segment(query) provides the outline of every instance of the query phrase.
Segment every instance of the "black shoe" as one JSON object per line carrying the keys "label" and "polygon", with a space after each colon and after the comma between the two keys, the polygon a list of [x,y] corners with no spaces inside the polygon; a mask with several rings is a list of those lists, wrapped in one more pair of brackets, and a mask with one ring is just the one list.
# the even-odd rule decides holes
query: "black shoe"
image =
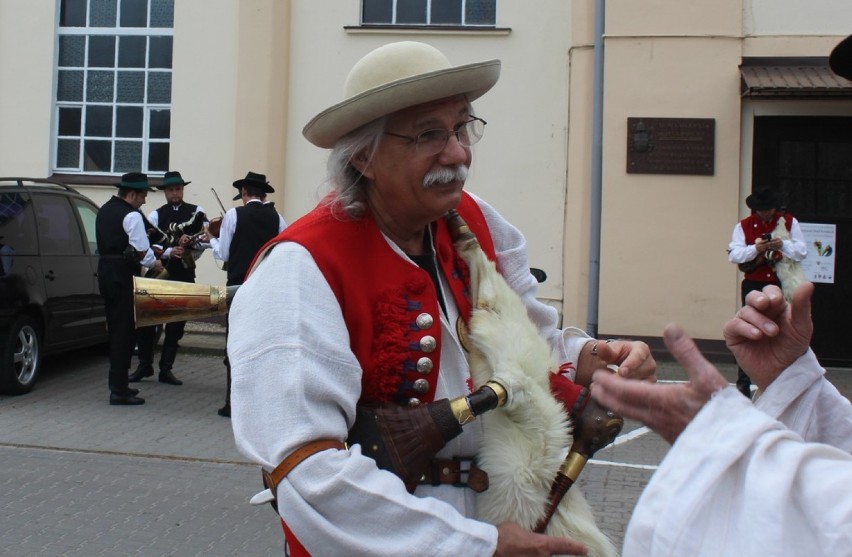
{"label": "black shoe", "polygon": [[138,395],[139,391],[140,393],[139,389],[133,388],[128,388],[127,393],[132,396]]}
{"label": "black shoe", "polygon": [[177,379],[171,371],[160,371],[159,376],[159,382],[174,385],[178,385],[178,386],[183,384],[181,380]]}
{"label": "black shoe", "polygon": [[231,418],[231,409],[229,404],[226,404],[226,405],[222,407],[217,410],[217,413],[219,416]]}
{"label": "black shoe", "polygon": [[130,394],[122,395],[114,393],[111,393],[109,401],[110,405],[140,405],[145,403],[145,400],[139,397]]}
{"label": "black shoe", "polygon": [[137,368],[132,374],[128,376],[128,382],[140,382],[144,378],[153,376],[154,371],[151,364],[144,364],[140,363]]}

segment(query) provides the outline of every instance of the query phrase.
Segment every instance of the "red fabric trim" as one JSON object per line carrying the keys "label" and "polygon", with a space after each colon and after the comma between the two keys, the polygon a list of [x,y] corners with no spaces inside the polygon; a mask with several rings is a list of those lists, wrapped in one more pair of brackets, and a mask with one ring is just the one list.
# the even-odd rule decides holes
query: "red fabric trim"
{"label": "red fabric trim", "polygon": [[584,392],[586,389],[580,385],[573,382],[566,374],[573,365],[569,364],[561,366],[559,372],[550,374],[550,387],[551,393],[557,401],[561,402],[568,416],[579,415],[589,400]]}
{"label": "red fabric trim", "polygon": [[282,519],[281,523],[285,538],[289,551],[289,557],[310,557],[310,554],[297,539]]}

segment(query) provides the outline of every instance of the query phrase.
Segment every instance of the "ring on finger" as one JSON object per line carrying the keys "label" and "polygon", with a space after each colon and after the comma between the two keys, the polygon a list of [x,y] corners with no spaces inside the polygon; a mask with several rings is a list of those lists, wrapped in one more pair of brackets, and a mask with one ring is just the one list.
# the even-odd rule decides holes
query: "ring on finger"
{"label": "ring on finger", "polygon": [[597,356],[598,352],[598,342],[595,342],[592,347],[590,352],[592,356]]}

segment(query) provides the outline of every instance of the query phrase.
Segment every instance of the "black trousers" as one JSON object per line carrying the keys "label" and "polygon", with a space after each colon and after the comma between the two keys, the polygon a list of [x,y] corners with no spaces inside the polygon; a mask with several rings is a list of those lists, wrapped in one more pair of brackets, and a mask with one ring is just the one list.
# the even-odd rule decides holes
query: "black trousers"
{"label": "black trousers", "polygon": [[108,381],[111,392],[122,395],[126,394],[128,390],[128,371],[130,367],[135,340],[135,331],[132,284],[110,281],[101,281],[100,290],[105,302],[106,317],[109,336],[109,376]]}
{"label": "black trousers", "polygon": [[[766,286],[772,284],[780,287],[780,282],[764,282],[748,279],[744,279],[741,284],[741,302],[744,306],[746,297],[751,291],[761,291]],[[738,367],[737,387],[744,395],[750,392],[751,381],[747,374],[742,369]]]}
{"label": "black trousers", "polygon": [[[153,363],[155,338],[155,326],[139,328],[137,334],[138,357],[140,362]],[[178,321],[164,324],[164,330],[163,347],[171,347],[174,349],[163,351],[170,355],[173,359],[177,352],[178,344],[184,335],[186,325],[186,321]],[[174,280],[180,282],[194,283],[194,277],[190,276],[187,276],[174,279],[170,278],[166,280]],[[160,367],[171,369],[173,361],[171,361]]]}

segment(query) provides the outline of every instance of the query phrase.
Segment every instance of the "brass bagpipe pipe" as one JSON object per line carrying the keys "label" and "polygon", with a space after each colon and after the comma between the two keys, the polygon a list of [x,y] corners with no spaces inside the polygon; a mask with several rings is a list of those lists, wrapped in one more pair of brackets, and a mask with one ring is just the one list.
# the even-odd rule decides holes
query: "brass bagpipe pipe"
{"label": "brass bagpipe pipe", "polygon": [[532,530],[537,533],[544,533],[558,506],[570,488],[576,481],[589,459],[599,450],[613,442],[623,427],[623,418],[601,406],[593,399],[590,399],[580,415],[575,418],[573,433],[574,440],[568,454],[557,472],[550,489],[544,514]]}
{"label": "brass bagpipe pipe", "polygon": [[139,327],[225,315],[239,286],[218,286],[140,277],[133,277],[133,295],[135,326]]}

